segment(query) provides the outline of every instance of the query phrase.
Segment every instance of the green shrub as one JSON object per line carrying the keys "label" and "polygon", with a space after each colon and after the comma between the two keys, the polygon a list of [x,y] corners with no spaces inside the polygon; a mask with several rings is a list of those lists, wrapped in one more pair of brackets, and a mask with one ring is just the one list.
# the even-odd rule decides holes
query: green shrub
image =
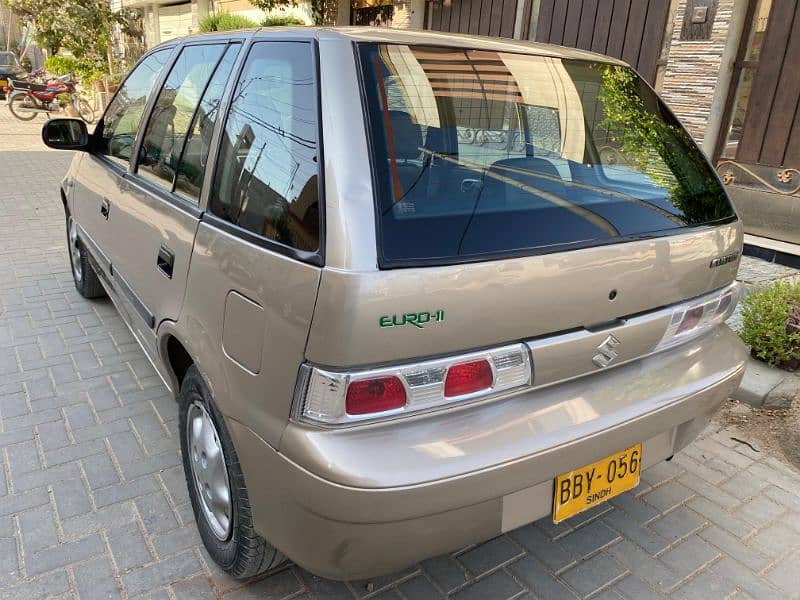
{"label": "green shrub", "polygon": [[741,337],[750,346],[757,357],[772,365],[789,363],[800,359],[800,333],[794,327],[788,327],[790,320],[795,323],[800,312],[800,284],[793,284],[783,281],[778,281],[765,288],[753,292],[743,302],[743,323]]}
{"label": "green shrub", "polygon": [[227,31],[229,30],[258,28],[258,24],[253,20],[241,15],[232,14],[225,12],[217,12],[208,15],[202,19],[199,25],[199,30],[203,32]]}
{"label": "green shrub", "polygon": [[54,55],[47,58],[44,63],[45,69],[54,76],[62,76],[70,73],[74,73],[80,82],[86,85],[90,85],[94,81],[102,79],[104,72],[94,61],[86,59],[79,59],[70,56]]}
{"label": "green shrub", "polygon": [[73,57],[57,55],[54,55],[47,58],[44,62],[45,69],[50,73],[56,76],[60,76],[77,71],[79,65],[79,61]]}
{"label": "green shrub", "polygon": [[297,17],[291,16],[271,16],[265,18],[261,23],[261,27],[288,26],[299,25],[304,26],[305,22]]}

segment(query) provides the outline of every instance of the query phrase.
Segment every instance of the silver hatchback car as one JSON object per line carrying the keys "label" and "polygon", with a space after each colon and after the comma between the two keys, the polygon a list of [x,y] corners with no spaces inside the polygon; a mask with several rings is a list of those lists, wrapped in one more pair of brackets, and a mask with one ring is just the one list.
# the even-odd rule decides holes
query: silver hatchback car
{"label": "silver hatchback car", "polygon": [[231,575],[244,577],[275,567],[287,557],[315,574],[338,579],[374,576],[489,538],[546,516],[559,522],[637,486],[642,470],[671,457],[693,439],[743,376],[746,351],[724,322],[738,302],[735,280],[742,244],[742,227],[714,171],[683,128],[648,85],[623,63],[588,53],[518,41],[392,30],[304,28],[232,32],[173,41],[151,50],[129,73],[91,136],[80,121],[57,119],[45,124],[42,137],[52,147],[79,150],[61,188],[75,285],[87,299],[108,294],[177,400],[184,467],[199,531],[210,554]]}

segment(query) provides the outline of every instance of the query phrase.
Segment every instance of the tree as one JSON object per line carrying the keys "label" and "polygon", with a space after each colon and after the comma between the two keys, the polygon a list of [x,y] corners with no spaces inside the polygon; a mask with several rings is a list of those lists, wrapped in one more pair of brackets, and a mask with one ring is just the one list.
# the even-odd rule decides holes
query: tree
{"label": "tree", "polygon": [[250,0],[250,3],[254,6],[266,12],[279,8],[291,6],[293,7],[298,5],[297,0]]}
{"label": "tree", "polygon": [[[328,22],[332,23],[337,9],[337,4],[336,0],[308,0],[310,5],[313,20],[316,25],[321,25]],[[298,0],[249,0],[252,5],[266,12],[279,8],[298,6]]]}
{"label": "tree", "polygon": [[[33,31],[37,42],[52,54],[57,53],[61,46],[62,31],[61,18],[64,4],[58,0],[6,0],[5,4],[12,11]],[[26,46],[21,55],[28,51]]]}
{"label": "tree", "polygon": [[33,31],[37,41],[52,57],[62,49],[70,52],[91,70],[92,64],[99,73],[106,71],[113,74],[113,63],[110,52],[110,42],[114,27],[120,26],[124,33],[135,35],[140,29],[139,14],[132,10],[112,11],[109,6],[107,0],[6,0],[7,6],[26,22]]}
{"label": "tree", "polygon": [[682,211],[682,219],[688,224],[704,223],[729,216],[729,205],[719,184],[709,171],[709,166],[685,130],[663,118],[655,108],[646,107],[640,90],[643,85],[631,68],[607,65],[602,67],[602,82],[599,97],[606,115],[601,125],[609,133],[628,163],[652,179],[655,184],[665,189],[672,204]]}

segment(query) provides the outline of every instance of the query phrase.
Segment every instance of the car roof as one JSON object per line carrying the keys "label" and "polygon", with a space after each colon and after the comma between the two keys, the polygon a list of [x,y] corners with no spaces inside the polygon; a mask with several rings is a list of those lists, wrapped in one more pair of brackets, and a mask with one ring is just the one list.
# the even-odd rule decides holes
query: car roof
{"label": "car roof", "polygon": [[194,35],[166,42],[160,46],[170,45],[196,40],[227,39],[231,37],[284,38],[333,39],[337,38],[348,39],[357,42],[376,42],[411,45],[429,45],[537,55],[557,58],[587,60],[623,65],[628,63],[600,54],[566,47],[521,40],[423,30],[385,28],[381,27],[315,27],[272,27],[256,29],[228,31]]}

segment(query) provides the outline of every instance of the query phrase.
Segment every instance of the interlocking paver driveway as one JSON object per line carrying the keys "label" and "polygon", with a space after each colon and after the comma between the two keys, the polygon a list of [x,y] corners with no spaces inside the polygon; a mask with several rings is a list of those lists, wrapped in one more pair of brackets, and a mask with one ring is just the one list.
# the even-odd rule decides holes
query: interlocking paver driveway
{"label": "interlocking paver driveway", "polygon": [[368,582],[337,583],[316,578],[296,567],[245,585],[227,578],[213,566],[199,545],[179,459],[175,405],[108,300],[89,303],[74,292],[64,248],[64,219],[56,189],[70,158],[66,153],[44,151],[37,137],[41,119],[27,125],[11,122],[0,105],[0,402],[0,598],[77,597],[85,598],[140,597],[158,598],[253,597],[286,598],[335,597],[427,598],[451,594],[458,598],[565,597],[590,596],[606,598],[695,597],[783,598],[800,595],[800,473],[731,439],[727,432],[710,432],[673,460],[645,472],[639,489],[557,527],[546,519],[457,554],[430,559],[403,572]]}

